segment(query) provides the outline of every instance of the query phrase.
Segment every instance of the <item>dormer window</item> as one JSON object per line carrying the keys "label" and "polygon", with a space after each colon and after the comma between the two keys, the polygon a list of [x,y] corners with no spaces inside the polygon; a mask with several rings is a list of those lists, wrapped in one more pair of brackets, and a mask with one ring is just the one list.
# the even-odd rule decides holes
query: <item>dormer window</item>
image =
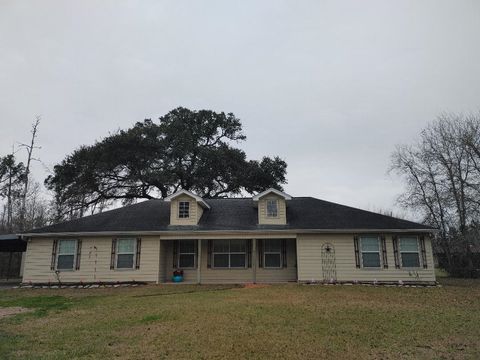
{"label": "dormer window", "polygon": [[266,210],[267,212],[267,217],[277,217],[278,215],[278,200],[274,199],[268,199],[267,202]]}
{"label": "dormer window", "polygon": [[277,189],[270,188],[256,195],[252,198],[257,208],[258,220],[258,225],[287,225],[287,206],[286,202],[292,199],[291,196]]}
{"label": "dormer window", "polygon": [[210,206],[200,197],[189,191],[182,189],[171,195],[166,197],[164,200],[171,203],[170,208],[170,225],[177,226],[179,225],[192,226],[198,225],[204,211],[210,209]]}
{"label": "dormer window", "polygon": [[179,204],[179,218],[189,218],[190,202],[186,201],[180,201]]}

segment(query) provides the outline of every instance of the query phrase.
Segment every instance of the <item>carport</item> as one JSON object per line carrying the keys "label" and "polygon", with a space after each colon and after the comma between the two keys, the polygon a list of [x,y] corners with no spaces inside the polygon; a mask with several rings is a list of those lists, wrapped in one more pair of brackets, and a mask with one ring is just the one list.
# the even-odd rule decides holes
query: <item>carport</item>
{"label": "carport", "polygon": [[23,271],[23,260],[26,249],[26,241],[22,240],[20,236],[13,234],[9,234],[5,235],[0,235],[0,281],[9,280],[21,279]]}

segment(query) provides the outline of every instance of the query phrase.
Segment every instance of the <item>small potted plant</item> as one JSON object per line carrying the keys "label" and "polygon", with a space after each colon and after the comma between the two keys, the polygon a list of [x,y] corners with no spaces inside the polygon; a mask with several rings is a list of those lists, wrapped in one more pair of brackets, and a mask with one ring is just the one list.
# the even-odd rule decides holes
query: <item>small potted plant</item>
{"label": "small potted plant", "polygon": [[175,269],[173,273],[172,280],[174,282],[181,282],[183,281],[183,277],[184,273],[183,270],[179,269]]}

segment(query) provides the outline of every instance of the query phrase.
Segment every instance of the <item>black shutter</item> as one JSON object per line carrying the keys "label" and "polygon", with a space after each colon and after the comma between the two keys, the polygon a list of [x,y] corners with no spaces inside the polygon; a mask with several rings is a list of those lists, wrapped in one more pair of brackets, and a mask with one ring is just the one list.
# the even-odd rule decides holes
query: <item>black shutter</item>
{"label": "black shutter", "polygon": [[56,262],[56,257],[58,244],[58,240],[56,239],[53,240],[52,252],[51,265],[50,269],[53,270],[55,270]]}
{"label": "black shutter", "polygon": [[384,269],[388,269],[388,262],[386,244],[386,239],[384,235],[381,235],[382,256],[383,263],[383,267]]}
{"label": "black shutter", "polygon": [[137,238],[136,254],[135,265],[135,269],[139,269],[140,268],[140,264],[141,246],[141,238]]}
{"label": "black shutter", "polygon": [[287,239],[282,239],[281,246],[282,246],[281,251],[282,249],[282,256],[281,254],[282,260],[282,267],[285,268],[287,267]]}
{"label": "black shutter", "polygon": [[420,236],[420,242],[422,257],[423,268],[426,269],[427,269],[428,266],[427,261],[426,254],[425,241],[424,236]]}
{"label": "black shutter", "polygon": [[207,268],[211,268],[212,256],[212,249],[213,243],[212,245],[212,240],[207,240]]}
{"label": "black shutter", "polygon": [[258,252],[259,268],[263,268],[263,241],[262,239],[258,239],[257,242],[258,242],[257,246],[258,248]]}
{"label": "black shutter", "polygon": [[246,240],[247,260],[247,267],[250,268],[252,267],[252,241],[253,240],[250,239]]}
{"label": "black shutter", "polygon": [[173,241],[173,253],[172,266],[175,270],[178,266],[179,254],[179,241],[177,240],[175,241]]}
{"label": "black shutter", "polygon": [[82,240],[80,239],[78,239],[77,242],[76,259],[75,270],[79,270],[80,268],[81,254]]}
{"label": "black shutter", "polygon": [[199,245],[200,240],[197,239],[195,242],[195,246],[194,263],[194,267],[197,268],[199,264],[197,263],[199,262],[198,259],[198,255],[199,249],[200,243]]}
{"label": "black shutter", "polygon": [[396,269],[399,269],[400,267],[399,255],[398,246],[398,238],[395,234],[392,238],[394,254],[395,266]]}
{"label": "black shutter", "polygon": [[359,250],[358,237],[356,234],[354,237],[354,248],[355,256],[356,268],[360,268],[360,257]]}
{"label": "black shutter", "polygon": [[116,247],[117,239],[112,239],[111,257],[110,269],[112,270],[115,269],[115,263],[116,251]]}

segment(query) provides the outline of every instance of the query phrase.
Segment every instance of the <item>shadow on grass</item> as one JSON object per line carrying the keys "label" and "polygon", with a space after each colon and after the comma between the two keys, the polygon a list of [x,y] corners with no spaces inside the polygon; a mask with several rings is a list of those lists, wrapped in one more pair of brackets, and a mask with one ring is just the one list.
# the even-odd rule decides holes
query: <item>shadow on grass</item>
{"label": "shadow on grass", "polygon": [[61,311],[69,309],[74,305],[75,301],[71,299],[61,296],[34,296],[30,297],[26,297],[16,299],[0,300],[0,307],[20,307],[34,310],[32,312],[15,315],[14,317],[10,318],[16,322],[20,321],[25,318],[31,316],[38,317],[42,317],[47,315],[49,311]]}

